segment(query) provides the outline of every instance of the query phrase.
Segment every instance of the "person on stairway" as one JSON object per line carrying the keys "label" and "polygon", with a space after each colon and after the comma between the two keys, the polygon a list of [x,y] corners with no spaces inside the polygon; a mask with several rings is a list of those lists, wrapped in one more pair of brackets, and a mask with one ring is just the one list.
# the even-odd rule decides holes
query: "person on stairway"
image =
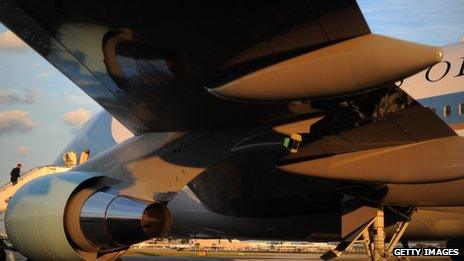
{"label": "person on stairway", "polygon": [[20,176],[20,171],[22,166],[21,163],[18,163],[16,167],[11,170],[10,175],[10,180],[14,186],[17,183],[18,179]]}

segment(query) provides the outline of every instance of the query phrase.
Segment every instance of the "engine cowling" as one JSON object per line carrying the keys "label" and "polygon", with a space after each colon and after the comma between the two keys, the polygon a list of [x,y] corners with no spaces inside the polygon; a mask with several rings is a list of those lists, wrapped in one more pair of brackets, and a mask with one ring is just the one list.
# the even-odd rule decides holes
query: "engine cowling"
{"label": "engine cowling", "polygon": [[152,238],[164,236],[169,230],[171,222],[171,217],[167,208],[159,202],[149,202],[121,195],[109,186],[111,182],[98,174],[79,172],[66,172],[68,173],[50,175],[39,178],[30,182],[17,191],[8,204],[5,217],[6,228],[9,240],[20,253],[34,260],[110,260],[116,258],[133,244]]}

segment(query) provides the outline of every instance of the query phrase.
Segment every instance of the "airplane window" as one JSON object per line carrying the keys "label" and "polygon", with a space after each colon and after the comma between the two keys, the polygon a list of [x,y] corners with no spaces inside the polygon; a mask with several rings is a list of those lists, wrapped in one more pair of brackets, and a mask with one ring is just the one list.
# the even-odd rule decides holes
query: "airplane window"
{"label": "airplane window", "polygon": [[460,115],[464,115],[464,103],[460,103],[462,104],[459,104],[459,113]]}
{"label": "airplane window", "polygon": [[449,117],[451,114],[451,106],[449,105],[448,105],[444,106],[444,108],[443,113],[445,117]]}

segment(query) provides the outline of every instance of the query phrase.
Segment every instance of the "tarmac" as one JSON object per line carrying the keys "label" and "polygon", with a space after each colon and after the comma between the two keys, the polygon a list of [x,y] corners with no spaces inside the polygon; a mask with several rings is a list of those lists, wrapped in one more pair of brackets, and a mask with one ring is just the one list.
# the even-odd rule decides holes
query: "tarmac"
{"label": "tarmac", "polygon": [[[126,255],[121,258],[122,261],[155,261],[159,260],[168,261],[276,261],[280,260],[299,261],[320,261],[320,254],[280,254],[260,255],[256,256],[248,253],[243,256],[226,257],[228,256],[218,257],[210,257],[188,256],[163,256],[141,255],[137,256],[131,255]],[[350,255],[343,255],[333,260],[354,261],[369,261],[365,255],[356,255],[352,254]],[[409,260],[412,261],[451,261],[451,259],[447,257],[410,257]],[[26,258],[15,252],[14,257],[6,260],[26,260]]]}
{"label": "tarmac", "polygon": [[[319,255],[300,255],[302,254],[295,255],[291,255],[278,254],[264,257],[262,256],[257,256],[235,257],[231,258],[227,257],[173,257],[159,256],[155,257],[151,256],[133,256],[123,257],[122,260],[127,261],[144,261],[155,260],[178,261],[187,261],[185,260],[194,261],[244,261],[248,260],[259,261],[275,261],[279,260],[304,261],[302,260],[309,261],[314,260],[320,261]],[[349,257],[345,257],[337,258],[337,260],[351,261],[352,260],[366,260],[365,256],[355,256]]]}
{"label": "tarmac", "polygon": [[[122,260],[127,261],[151,261],[155,260],[176,261],[244,261],[248,260],[253,261],[272,261],[285,260],[298,261],[302,260],[309,261],[320,261],[319,255],[274,255],[276,256],[257,257],[231,258],[204,257],[174,257],[158,256],[154,257],[146,256],[131,256],[123,257]],[[354,261],[358,261],[369,260],[364,256],[342,256],[333,260]],[[446,257],[441,258],[433,257],[427,258],[423,257],[421,258],[411,258],[408,260],[415,261],[429,261],[433,260],[442,261],[450,261],[450,258]]]}
{"label": "tarmac", "polygon": [[[234,258],[218,258],[210,257],[212,258],[198,257],[167,257],[163,256],[153,257],[146,256],[146,257],[137,256],[125,257],[122,258],[123,261],[154,261],[158,260],[171,261],[231,261],[248,261],[246,260],[255,261],[275,261],[279,260],[304,261],[320,261],[319,256],[305,255],[292,256],[280,255],[269,257],[256,257]],[[369,260],[364,256],[346,256],[344,257],[339,257],[333,260],[354,261],[358,261]],[[428,258],[411,258],[408,260],[415,261],[449,261],[452,259],[445,257],[441,258],[433,257]]]}
{"label": "tarmac", "polygon": [[[271,255],[261,256],[257,256],[249,255],[241,257],[215,257],[173,256],[123,256],[122,259],[124,261],[153,261],[157,260],[172,261],[236,261],[275,261],[279,260],[302,261],[320,261],[320,254],[273,254]],[[356,255],[343,255],[333,260],[354,261],[359,261],[368,260],[365,255]],[[410,257],[409,260],[412,261],[429,261],[433,260],[440,261],[450,261],[451,259],[447,257]]]}

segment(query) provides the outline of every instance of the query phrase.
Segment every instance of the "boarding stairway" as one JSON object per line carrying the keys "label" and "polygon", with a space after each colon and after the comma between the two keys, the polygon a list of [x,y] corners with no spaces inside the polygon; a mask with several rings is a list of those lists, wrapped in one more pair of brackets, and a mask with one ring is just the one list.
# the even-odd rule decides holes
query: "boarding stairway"
{"label": "boarding stairway", "polygon": [[10,247],[7,237],[5,226],[5,211],[7,207],[9,201],[14,194],[24,185],[30,181],[37,178],[47,175],[64,172],[68,171],[71,168],[60,166],[47,165],[49,166],[36,167],[30,170],[21,176],[20,177],[15,185],[10,182],[0,187],[0,248],[6,248]]}

